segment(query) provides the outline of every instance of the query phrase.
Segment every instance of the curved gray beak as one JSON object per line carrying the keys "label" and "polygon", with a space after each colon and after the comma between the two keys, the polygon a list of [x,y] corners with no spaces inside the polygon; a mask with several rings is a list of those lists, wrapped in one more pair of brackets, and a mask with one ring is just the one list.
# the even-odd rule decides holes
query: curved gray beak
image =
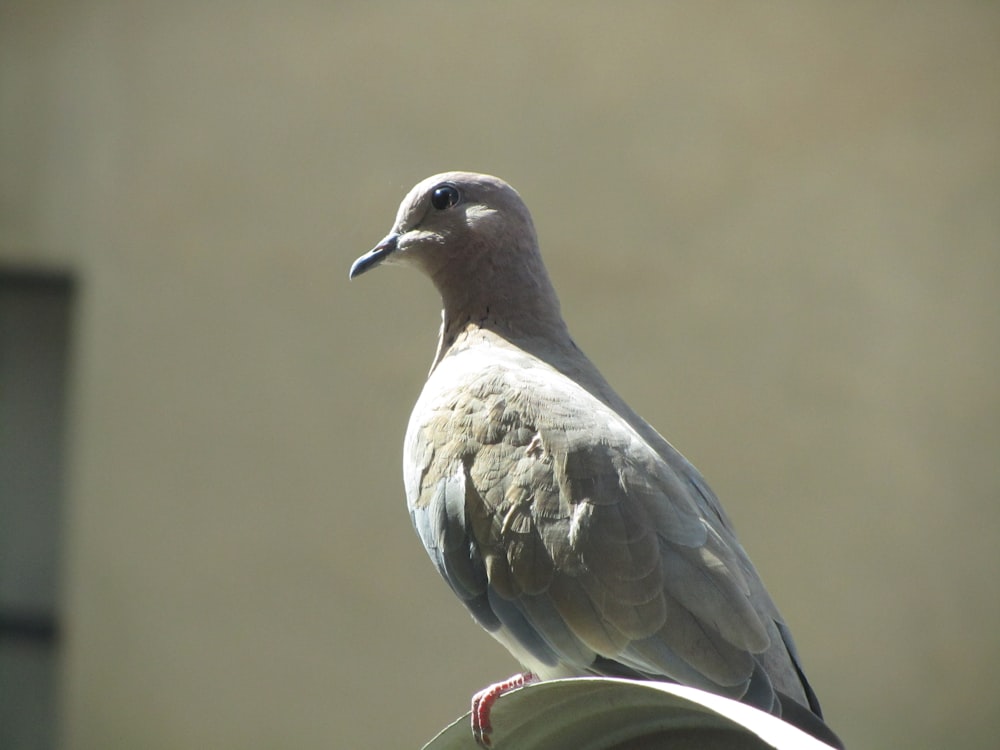
{"label": "curved gray beak", "polygon": [[371,250],[354,261],[350,269],[349,278],[352,279],[377,266],[397,250],[398,233],[391,233],[382,240]]}

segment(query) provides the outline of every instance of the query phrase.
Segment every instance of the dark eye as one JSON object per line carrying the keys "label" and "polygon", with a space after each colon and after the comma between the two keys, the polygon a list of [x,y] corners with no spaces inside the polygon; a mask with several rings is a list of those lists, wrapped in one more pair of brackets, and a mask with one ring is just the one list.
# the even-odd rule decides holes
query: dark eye
{"label": "dark eye", "polygon": [[456,187],[448,183],[444,183],[435,187],[432,192],[431,201],[433,207],[438,210],[444,210],[456,205],[460,199],[460,194]]}

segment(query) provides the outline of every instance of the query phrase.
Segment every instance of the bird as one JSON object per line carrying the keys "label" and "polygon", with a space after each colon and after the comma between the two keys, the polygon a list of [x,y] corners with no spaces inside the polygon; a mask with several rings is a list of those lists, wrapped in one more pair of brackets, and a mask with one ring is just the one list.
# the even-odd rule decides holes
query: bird
{"label": "bird", "polygon": [[517,191],[502,179],[481,173],[453,171],[433,175],[416,184],[401,202],[391,232],[350,266],[351,280],[383,264],[415,268],[430,278],[442,299],[441,330],[429,374],[411,414],[403,443],[403,481],[412,524],[437,570],[479,624],[508,650],[528,671],[477,695],[473,702],[473,731],[481,745],[490,744],[489,708],[500,693],[530,680],[599,675],[679,683],[736,699],[783,718],[828,744],[843,745],[824,721],[819,702],[805,675],[792,636],[711,488],[696,468],[621,398],[572,339],[542,257],[531,214]]}

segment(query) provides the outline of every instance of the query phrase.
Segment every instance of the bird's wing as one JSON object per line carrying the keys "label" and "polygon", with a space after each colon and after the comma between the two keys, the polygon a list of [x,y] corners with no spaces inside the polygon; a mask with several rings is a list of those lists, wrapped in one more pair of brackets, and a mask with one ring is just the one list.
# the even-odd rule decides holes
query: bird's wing
{"label": "bird's wing", "polygon": [[408,430],[406,463],[408,498],[415,527],[440,572],[482,625],[506,642],[513,641],[539,665],[559,665],[575,672],[620,671],[667,678],[749,700],[756,689],[762,694],[751,702],[770,708],[774,698],[766,671],[793,670],[789,658],[763,668],[761,658],[779,639],[776,612],[747,556],[727,526],[703,480],[687,462],[673,466],[644,441],[624,419],[576,383],[544,365],[523,366],[512,367],[494,363],[436,375],[449,385],[425,389]]}

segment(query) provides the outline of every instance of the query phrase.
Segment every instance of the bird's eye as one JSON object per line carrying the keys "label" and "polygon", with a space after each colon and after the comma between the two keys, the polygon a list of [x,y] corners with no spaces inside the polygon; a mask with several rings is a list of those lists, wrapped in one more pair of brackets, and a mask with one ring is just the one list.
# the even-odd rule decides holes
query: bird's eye
{"label": "bird's eye", "polygon": [[444,210],[456,205],[460,199],[460,195],[458,190],[455,186],[445,183],[435,187],[432,192],[431,201],[432,206],[438,210]]}

